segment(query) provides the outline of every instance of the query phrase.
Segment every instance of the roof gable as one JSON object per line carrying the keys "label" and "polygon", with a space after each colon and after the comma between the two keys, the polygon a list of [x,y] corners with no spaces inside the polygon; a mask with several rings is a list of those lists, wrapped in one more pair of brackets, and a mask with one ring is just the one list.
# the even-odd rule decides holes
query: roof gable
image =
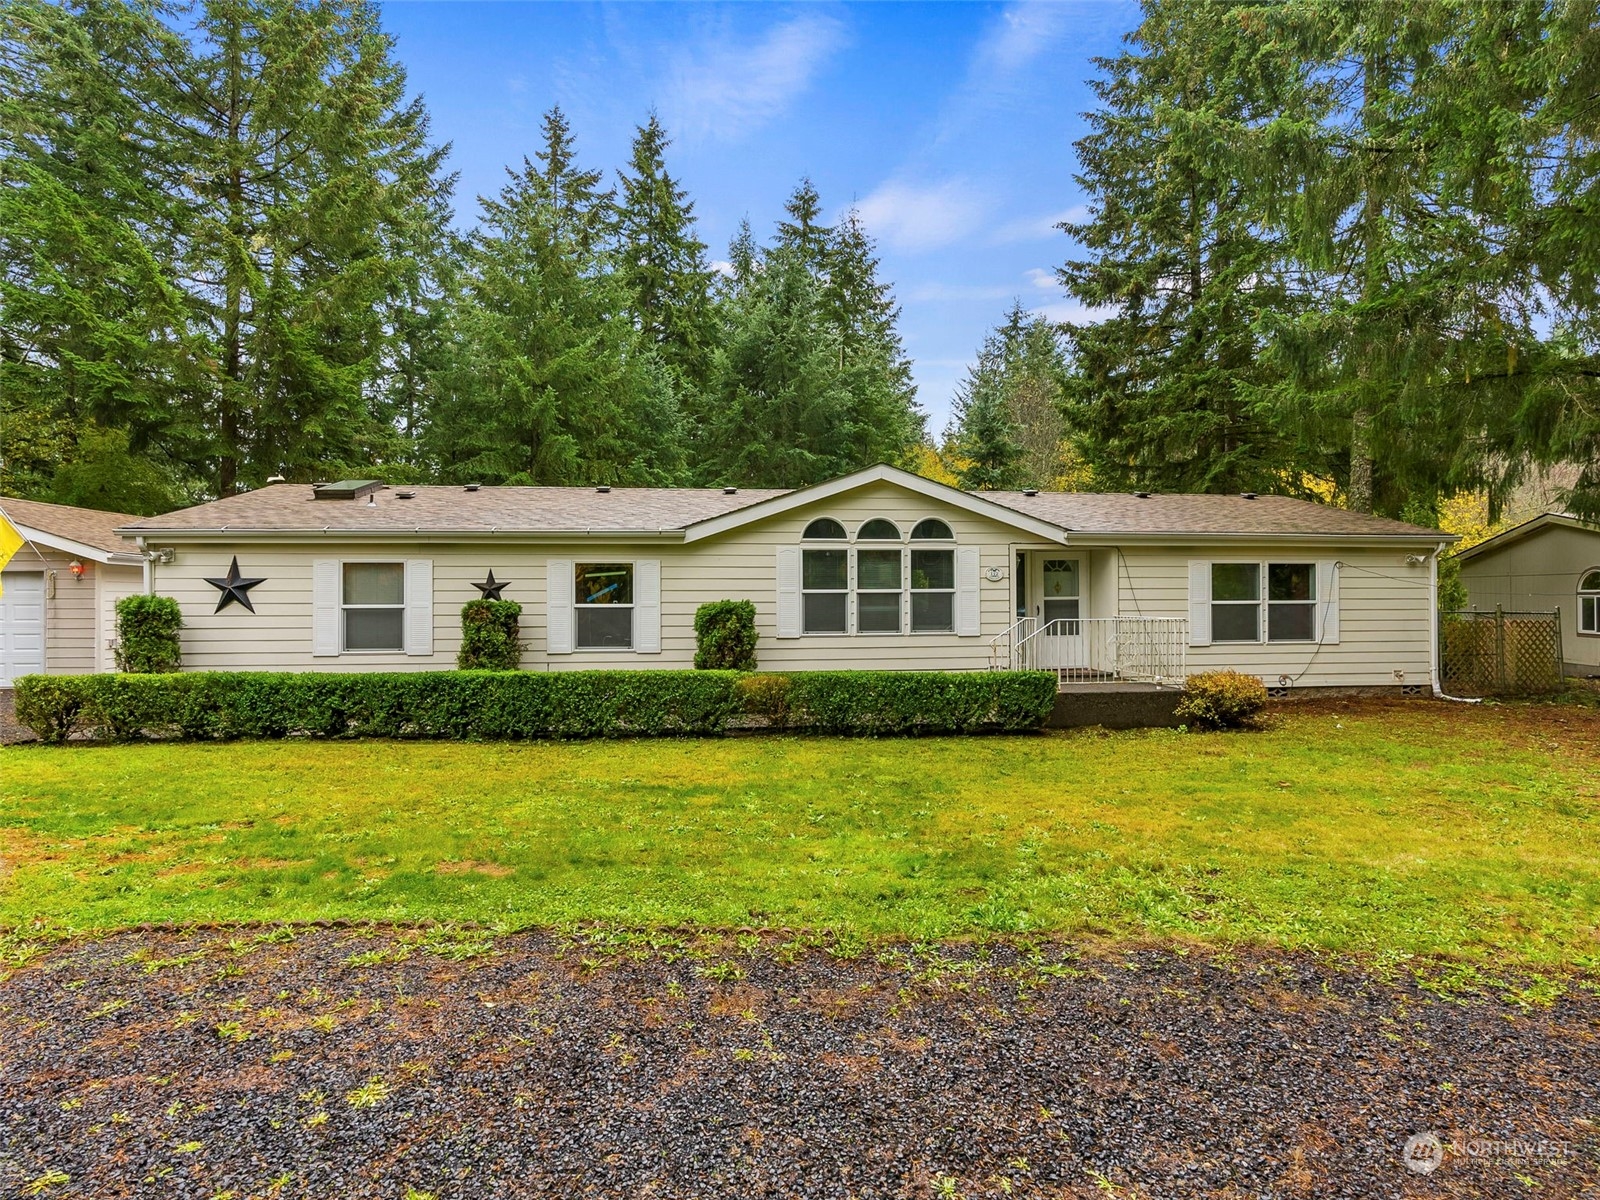
{"label": "roof gable", "polygon": [[1491,554],[1550,528],[1570,528],[1600,538],[1600,528],[1567,513],[1546,512],[1492,536],[1470,547],[1461,550],[1454,556],[1457,561],[1467,561],[1485,554]]}
{"label": "roof gable", "polygon": [[116,532],[119,528],[140,519],[134,515],[0,496],[0,511],[27,541],[104,563],[115,560],[139,561],[139,553],[136,547]]}
{"label": "roof gable", "polygon": [[1043,540],[1064,542],[1063,529],[1050,521],[997,504],[984,495],[967,492],[885,464],[879,464],[827,482],[776,495],[739,510],[691,524],[685,531],[685,542],[699,540],[842,495],[874,483],[887,483],[924,497],[942,502],[1030,534]]}

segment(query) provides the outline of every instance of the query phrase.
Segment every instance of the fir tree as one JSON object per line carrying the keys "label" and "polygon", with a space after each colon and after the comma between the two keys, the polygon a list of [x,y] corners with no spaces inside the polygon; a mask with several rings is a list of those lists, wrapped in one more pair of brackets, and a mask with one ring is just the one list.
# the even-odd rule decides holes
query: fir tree
{"label": "fir tree", "polygon": [[1118,57],[1096,60],[1102,75],[1093,83],[1101,107],[1089,115],[1090,132],[1076,143],[1080,182],[1090,200],[1090,217],[1061,226],[1085,251],[1057,272],[1068,293],[1090,308],[1110,310],[1104,318],[1065,326],[1073,357],[1065,394],[1067,418],[1078,451],[1101,486],[1169,491],[1266,491],[1292,487],[1299,470],[1321,471],[1316,455],[1301,455],[1268,397],[1279,378],[1262,363],[1255,321],[1261,312],[1285,313],[1291,308],[1272,243],[1265,239],[1244,164],[1227,157],[1225,131],[1273,114],[1280,81],[1262,63],[1226,5],[1147,0],[1142,21]]}
{"label": "fir tree", "polygon": [[711,273],[706,256],[706,245],[696,236],[692,202],[667,171],[663,154],[671,142],[653,112],[633,139],[629,169],[623,173],[616,220],[617,272],[628,297],[628,313],[648,346],[652,346],[686,392],[699,392],[706,384],[714,335],[710,304]]}
{"label": "fir tree", "polygon": [[450,478],[524,484],[672,484],[681,478],[683,434],[671,377],[626,316],[628,295],[597,232],[608,200],[597,188],[598,173],[578,169],[567,123],[556,110],[545,119],[545,146],[492,198],[482,198],[482,225],[468,248],[463,295],[453,327],[454,365],[424,442],[429,457]]}
{"label": "fir tree", "polygon": [[1010,490],[1022,484],[1024,448],[1018,423],[1012,411],[1007,394],[1007,377],[1011,348],[1002,329],[990,332],[979,352],[977,360],[958,389],[953,406],[953,424],[946,434],[946,454],[956,462],[956,474],[961,487],[970,490]]}

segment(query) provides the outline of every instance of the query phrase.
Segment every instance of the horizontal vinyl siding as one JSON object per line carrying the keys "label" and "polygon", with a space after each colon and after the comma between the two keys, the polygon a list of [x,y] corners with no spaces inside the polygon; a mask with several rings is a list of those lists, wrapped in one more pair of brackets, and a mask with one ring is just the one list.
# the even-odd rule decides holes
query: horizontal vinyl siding
{"label": "horizontal vinyl siding", "polygon": [[[45,573],[45,661],[47,674],[73,674],[94,672],[97,661],[96,574],[107,569],[93,560],[85,562],[85,573],[81,579],[75,578],[68,567],[73,558],[65,553],[29,544],[19,549],[8,565],[7,574],[11,571]],[[49,575],[52,571],[55,577],[52,585]]]}
{"label": "horizontal vinyl siding", "polygon": [[[195,670],[435,670],[453,667],[460,642],[460,606],[479,595],[472,585],[493,568],[497,580],[511,580],[502,596],[523,604],[524,669],[689,668],[694,654],[693,617],[700,604],[717,599],[749,599],[757,606],[758,660],[763,669],[986,669],[990,664],[989,640],[1012,624],[1010,565],[1017,532],[1006,526],[884,484],[688,545],[675,542],[552,546],[512,540],[463,545],[419,540],[396,546],[318,538],[303,550],[285,545],[181,544],[174,562],[157,566],[156,591],[177,598],[184,613],[184,667]],[[935,634],[776,638],[776,548],[797,543],[806,524],[821,515],[840,519],[852,535],[866,518],[887,517],[907,534],[916,522],[931,515],[949,523],[959,545],[980,545],[980,636]],[[377,652],[316,659],[311,656],[311,563],[318,558],[402,560],[421,557],[433,560],[434,654],[429,657]],[[554,656],[546,654],[546,562],[548,558],[585,562],[661,559],[661,653],[648,655],[622,651],[583,651]],[[238,554],[241,574],[266,578],[250,592],[255,615],[236,605],[215,614],[216,591],[203,578],[224,575],[232,555]],[[991,567],[1002,568],[1002,579],[992,582],[982,576]]]}
{"label": "horizontal vinyl siding", "polygon": [[1460,576],[1467,589],[1469,606],[1488,611],[1498,607],[1520,611],[1560,611],[1565,662],[1582,666],[1600,666],[1600,637],[1579,634],[1577,586],[1585,571],[1600,567],[1600,532],[1551,525],[1500,548],[1463,562]]}
{"label": "horizontal vinyl siding", "polygon": [[1124,549],[1118,575],[1120,616],[1188,616],[1188,564],[1191,559],[1214,561],[1309,562],[1325,559],[1340,560],[1339,609],[1340,643],[1327,645],[1304,643],[1221,643],[1187,648],[1188,672],[1233,669],[1260,676],[1271,686],[1287,675],[1295,686],[1373,686],[1429,683],[1431,669],[1429,568],[1404,563],[1408,549],[1362,549],[1321,546],[1298,554],[1277,548]]}

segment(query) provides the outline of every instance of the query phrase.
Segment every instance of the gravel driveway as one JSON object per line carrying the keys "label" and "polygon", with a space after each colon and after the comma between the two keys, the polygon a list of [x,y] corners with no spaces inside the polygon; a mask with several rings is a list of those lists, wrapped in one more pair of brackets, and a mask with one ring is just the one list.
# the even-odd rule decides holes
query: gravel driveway
{"label": "gravel driveway", "polygon": [[[847,957],[755,939],[598,945],[522,935],[315,929],[291,932],[131,933],[58,947],[13,970],[0,993],[0,1196],[35,1186],[46,1196],[795,1196],[814,1197],[989,1196],[1527,1196],[1576,1196],[1600,1185],[1600,996],[1576,986],[1546,1008],[1480,997],[1461,1003],[1422,989],[1403,970],[1387,981],[1313,955],[960,947],[882,950]],[[1429,1130],[1446,1142],[1441,1166],[1422,1175],[1402,1163],[1407,1137]]]}

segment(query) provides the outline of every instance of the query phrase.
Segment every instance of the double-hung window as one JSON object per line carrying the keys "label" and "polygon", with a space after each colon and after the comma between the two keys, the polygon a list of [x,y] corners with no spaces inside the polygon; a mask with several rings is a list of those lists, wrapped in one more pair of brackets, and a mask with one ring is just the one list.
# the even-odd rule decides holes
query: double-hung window
{"label": "double-hung window", "polygon": [[1580,580],[1578,592],[1579,623],[1578,630],[1581,635],[1600,635],[1600,568],[1586,573]]}
{"label": "double-hung window", "polygon": [[575,646],[580,649],[629,649],[633,648],[634,590],[634,567],[632,563],[576,563],[575,568]]}
{"label": "double-hung window", "polygon": [[342,565],[341,594],[342,646],[343,651],[402,651],[405,646],[404,628],[405,614],[405,568],[402,562],[347,562]]}
{"label": "double-hung window", "polygon": [[1267,565],[1267,640],[1271,642],[1292,641],[1314,641],[1316,636],[1316,568],[1314,563],[1276,563]]}
{"label": "double-hung window", "polygon": [[876,548],[858,547],[857,552],[857,626],[860,633],[900,633],[903,596],[903,550],[899,548]]}
{"label": "double-hung window", "polygon": [[802,585],[803,631],[808,634],[842,634],[848,632],[848,550],[844,545],[836,548],[817,549],[809,548],[802,550]]}
{"label": "double-hung window", "polygon": [[[954,632],[955,569],[953,549],[937,548],[919,548],[914,545],[910,552],[911,628],[912,633]],[[911,534],[911,542],[946,541],[953,542],[953,534],[946,523],[933,517],[917,523]]]}
{"label": "double-hung window", "polygon": [[1212,563],[1211,568],[1211,635],[1213,642],[1278,642],[1311,641],[1316,639],[1316,568],[1314,563]]}

